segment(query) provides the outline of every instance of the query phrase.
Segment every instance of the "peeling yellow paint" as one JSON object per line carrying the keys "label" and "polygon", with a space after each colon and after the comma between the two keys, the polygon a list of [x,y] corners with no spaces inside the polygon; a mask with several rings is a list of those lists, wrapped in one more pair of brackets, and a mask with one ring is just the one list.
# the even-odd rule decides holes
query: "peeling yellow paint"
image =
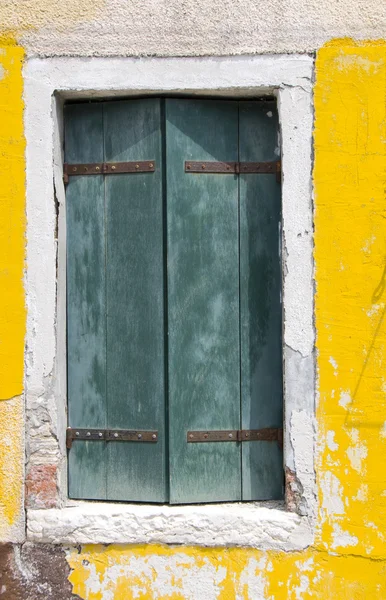
{"label": "peeling yellow paint", "polygon": [[22,510],[23,468],[23,407],[22,400],[19,396],[23,390],[23,361],[26,312],[23,285],[23,275],[25,251],[25,144],[23,128],[22,69],[24,54],[23,49],[15,45],[11,36],[2,38],[2,45],[0,49],[0,250],[0,401],[0,456],[0,538],[4,539],[8,537],[7,532],[20,516]]}
{"label": "peeling yellow paint", "polygon": [[199,599],[212,600],[308,600],[349,600],[370,598],[374,600],[383,600],[386,596],[386,561],[373,561],[359,557],[332,556],[325,552],[310,550],[299,553],[264,552],[251,549],[221,548],[209,549],[189,547],[175,548],[160,546],[111,546],[106,547],[100,546],[86,546],[79,552],[75,548],[68,552],[68,562],[73,570],[70,577],[74,593],[87,600],[195,600]]}
{"label": "peeling yellow paint", "polygon": [[317,468],[319,509],[315,546],[301,553],[263,552],[251,549],[168,548],[160,546],[92,546],[69,550],[68,561],[73,570],[70,577],[75,593],[86,600],[177,599],[327,600],[386,599],[386,442],[385,427],[386,403],[386,172],[386,43],[382,41],[357,43],[346,39],[332,41],[318,52],[316,63],[315,106],[315,163],[314,176],[315,198],[316,325],[317,331],[319,405],[317,411],[319,436]]}
{"label": "peeling yellow paint", "polygon": [[[320,434],[320,452],[317,471],[319,484],[320,512],[318,547],[350,554],[385,556],[385,546],[378,532],[386,528],[386,498],[380,494],[386,487],[386,439],[381,435],[386,411],[385,377],[386,357],[386,333],[384,316],[386,309],[385,277],[386,271],[386,134],[386,44],[365,42],[357,44],[348,40],[335,41],[318,51],[316,63],[315,106],[315,217],[316,319],[320,402],[317,417]],[[334,433],[334,451],[328,445],[329,431]]]}
{"label": "peeling yellow paint", "polygon": [[9,539],[8,531],[12,525],[14,525],[23,509],[22,500],[23,496],[22,492],[23,486],[23,464],[24,460],[23,453],[23,407],[22,398],[17,397],[10,400],[0,403],[0,539]]}

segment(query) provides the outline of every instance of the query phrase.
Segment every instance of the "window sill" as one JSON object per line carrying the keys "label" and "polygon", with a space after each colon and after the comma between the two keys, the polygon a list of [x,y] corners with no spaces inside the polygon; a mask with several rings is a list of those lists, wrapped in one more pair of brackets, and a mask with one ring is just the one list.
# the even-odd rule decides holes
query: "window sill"
{"label": "window sill", "polygon": [[296,551],[308,547],[312,542],[312,528],[307,518],[285,511],[281,503],[218,504],[179,506],[139,505],[129,505],[106,503],[76,502],[62,509],[27,510],[27,537],[29,541],[44,543],[85,544],[92,543],[147,544],[151,543],[196,545],[203,546],[238,546],[289,551]]}

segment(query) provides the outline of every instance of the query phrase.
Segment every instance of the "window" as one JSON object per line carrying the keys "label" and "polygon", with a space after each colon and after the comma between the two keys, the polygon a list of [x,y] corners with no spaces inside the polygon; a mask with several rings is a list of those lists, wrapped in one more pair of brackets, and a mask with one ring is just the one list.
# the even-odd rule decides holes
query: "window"
{"label": "window", "polygon": [[128,101],[70,104],[65,108],[65,158],[67,165],[67,315],[69,439],[69,494],[74,498],[181,503],[274,499],[282,497],[283,475],[280,435],[282,420],[281,278],[279,248],[280,236],[280,185],[276,178],[278,126],[275,102],[148,98]]}

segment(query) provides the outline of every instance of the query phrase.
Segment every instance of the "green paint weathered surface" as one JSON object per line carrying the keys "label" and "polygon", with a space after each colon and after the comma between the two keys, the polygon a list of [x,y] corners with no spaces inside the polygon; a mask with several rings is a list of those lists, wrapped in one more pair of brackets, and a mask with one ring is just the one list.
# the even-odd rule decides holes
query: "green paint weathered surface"
{"label": "green paint weathered surface", "polygon": [[143,101],[117,102],[92,105],[74,105],[67,108],[66,145],[66,162],[84,162],[142,160],[156,160],[156,173],[79,177],[70,179],[67,192],[68,300],[68,369],[70,426],[75,427],[99,427],[158,430],[158,443],[107,442],[75,442],[69,453],[70,496],[75,497],[161,502],[166,500],[165,455],[165,430],[163,264],[163,213],[160,100],[152,99]]}
{"label": "green paint weathered surface", "polygon": [[[258,429],[268,427],[282,427],[283,420],[282,403],[282,354],[281,331],[282,327],[280,245],[281,199],[280,186],[274,175],[249,174],[240,176],[240,297],[242,429]],[[259,441],[242,443],[242,500],[277,499],[283,496],[283,465],[282,450],[276,442]],[[275,102],[240,102],[239,141],[240,161],[272,161],[278,159],[278,118]]]}
{"label": "green paint weathered surface", "polygon": [[[105,316],[106,312],[105,297],[105,230],[104,207],[104,179],[100,177],[71,177],[66,191],[67,231],[67,280],[68,394],[69,425],[73,427],[96,428],[106,426],[106,391]],[[65,158],[68,163],[98,162],[103,160],[103,128],[102,105],[98,104],[67,105],[65,112]],[[103,442],[75,442],[69,454],[69,496],[74,498],[106,499],[106,448]]]}
{"label": "green paint weathered surface", "polygon": [[280,186],[274,175],[196,174],[184,172],[184,161],[270,161],[278,159],[278,121],[275,103],[172,99],[150,99],[73,105],[66,107],[66,162],[82,162],[155,160],[156,173],[71,177],[67,190],[68,396],[70,426],[158,430],[157,444],[121,442],[75,442],[69,453],[69,496],[77,498],[183,503],[282,498],[283,474],[282,451],[276,442],[222,442],[187,444],[187,430],[257,429],[282,426],[282,376],[280,234]]}
{"label": "green paint weathered surface", "polygon": [[108,103],[104,107],[105,157],[107,162],[120,161],[155,160],[157,172],[106,176],[107,287],[107,421],[110,428],[158,430],[158,443],[108,443],[107,489],[109,498],[117,500],[167,501],[167,491],[165,475],[165,452],[164,309],[162,161],[161,148],[161,116],[159,99],[140,100]]}
{"label": "green paint weathered surface", "polygon": [[240,422],[239,297],[238,262],[238,181],[236,175],[194,174],[184,172],[184,160],[236,161],[238,154],[238,114],[237,103],[194,100],[167,100],[166,104],[168,275],[169,359],[170,498],[172,503],[241,500],[239,443],[222,443],[186,444],[187,430],[216,429],[238,429]]}

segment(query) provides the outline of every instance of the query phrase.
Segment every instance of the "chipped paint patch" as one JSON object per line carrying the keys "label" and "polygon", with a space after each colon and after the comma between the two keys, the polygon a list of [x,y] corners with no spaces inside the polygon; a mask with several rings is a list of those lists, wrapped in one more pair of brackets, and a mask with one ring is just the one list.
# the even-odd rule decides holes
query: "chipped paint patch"
{"label": "chipped paint patch", "polygon": [[337,476],[327,470],[321,477],[322,506],[326,513],[331,517],[344,514],[343,489]]}
{"label": "chipped paint patch", "polygon": [[328,431],[327,434],[327,441],[326,439],[327,447],[332,451],[337,451],[339,447],[337,443],[334,441],[335,433],[334,431]]}
{"label": "chipped paint patch", "polygon": [[338,365],[335,359],[331,356],[329,360],[329,362],[332,366],[334,370],[334,376],[337,376],[338,373],[337,368],[338,370]]}
{"label": "chipped paint patch", "polygon": [[257,598],[264,598],[265,590],[267,586],[267,578],[268,572],[273,570],[272,564],[268,561],[266,555],[259,559],[251,556],[246,565],[239,574],[237,588],[238,598],[252,597]]}
{"label": "chipped paint patch", "polygon": [[383,59],[374,60],[363,56],[357,55],[345,54],[344,52],[338,56],[335,63],[337,68],[342,71],[345,71],[350,68],[358,69],[364,72],[368,75],[375,75],[385,64]]}
{"label": "chipped paint patch", "polygon": [[366,502],[368,499],[368,485],[364,483],[362,483],[359,488],[356,495],[352,497],[352,500],[357,501]]}
{"label": "chipped paint patch", "polygon": [[331,547],[335,550],[339,548],[346,548],[356,546],[358,543],[358,537],[351,535],[346,531],[344,531],[342,527],[337,523],[335,522],[333,526],[332,542]]}
{"label": "chipped paint patch", "polygon": [[350,405],[352,401],[350,395],[351,394],[347,391],[341,391],[339,401],[339,405],[345,409]]}
{"label": "chipped paint patch", "polygon": [[366,312],[366,314],[368,317],[372,317],[376,316],[385,308],[385,304],[383,303],[379,303],[381,304],[375,304],[370,307]]}
{"label": "chipped paint patch", "polygon": [[359,438],[359,434],[358,430],[352,430],[351,438],[353,445],[348,448],[346,452],[352,467],[355,470],[363,475],[364,475],[363,468],[363,462],[366,458],[368,454],[367,448],[364,442],[360,442]]}

